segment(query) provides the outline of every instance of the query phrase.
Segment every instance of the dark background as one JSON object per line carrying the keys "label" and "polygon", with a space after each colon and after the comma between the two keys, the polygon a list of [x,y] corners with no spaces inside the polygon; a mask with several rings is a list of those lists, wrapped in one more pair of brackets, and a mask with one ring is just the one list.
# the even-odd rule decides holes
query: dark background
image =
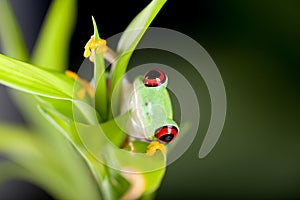
{"label": "dark background", "polygon": [[[300,197],[299,187],[300,183],[300,129],[299,125],[300,113],[299,101],[300,97],[300,61],[300,2],[296,0],[266,0],[240,1],[236,0],[190,1],[169,0],[151,25],[177,30],[197,40],[209,53],[217,65],[223,78],[227,93],[228,109],[225,127],[220,139],[213,151],[206,158],[199,160],[198,153],[209,119],[209,101],[205,90],[202,98],[204,103],[201,112],[203,123],[193,144],[181,158],[169,166],[161,187],[157,194],[157,199],[181,199],[185,198],[206,199],[296,199]],[[82,60],[83,47],[93,31],[91,23],[91,15],[95,16],[102,39],[123,31],[136,14],[150,2],[145,0],[132,0],[130,1],[79,1],[77,26],[73,36],[70,51],[70,68],[74,69],[81,64]],[[12,0],[15,9],[27,41],[28,49],[32,48],[44,13],[48,5],[47,1],[40,1],[28,0],[24,1]],[[13,198],[31,199],[36,195],[43,195],[44,192],[22,182],[10,182],[0,187],[0,195],[9,195]],[[14,121],[23,122],[12,105],[7,99],[5,91],[1,85],[0,99],[1,103],[0,121]],[[18,198],[14,191],[18,187]]]}

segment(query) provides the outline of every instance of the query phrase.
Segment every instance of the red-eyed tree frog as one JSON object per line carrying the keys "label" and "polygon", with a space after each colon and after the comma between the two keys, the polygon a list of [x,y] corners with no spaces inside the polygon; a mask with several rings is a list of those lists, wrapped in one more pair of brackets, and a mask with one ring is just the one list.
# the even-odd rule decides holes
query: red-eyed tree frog
{"label": "red-eyed tree frog", "polygon": [[129,110],[130,112],[130,116],[128,124],[128,132],[131,140],[139,140],[151,142],[148,147],[147,154],[151,155],[158,149],[166,153],[165,147],[164,146],[175,139],[179,131],[179,128],[177,124],[173,119],[173,114],[172,105],[167,88],[168,79],[165,73],[159,69],[153,69],[145,73],[145,75],[136,77],[131,86],[123,80],[123,84],[127,85],[125,92],[123,92],[123,105],[120,109],[124,111]]}

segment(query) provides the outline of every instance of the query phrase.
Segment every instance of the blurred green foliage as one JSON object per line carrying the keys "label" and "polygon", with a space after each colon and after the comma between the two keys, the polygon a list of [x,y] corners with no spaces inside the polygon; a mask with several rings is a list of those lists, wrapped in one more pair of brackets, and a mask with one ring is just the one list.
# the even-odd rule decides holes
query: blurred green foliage
{"label": "blurred green foliage", "polygon": [[[99,116],[107,116],[106,109],[106,101],[100,101],[104,106],[96,106],[96,110],[88,104],[84,97],[78,99],[73,96],[74,80],[63,73],[67,62],[67,51],[74,22],[77,2],[73,0],[60,1],[56,0],[52,1],[46,16],[35,48],[32,57],[27,57],[27,50],[16,19],[8,1],[4,0],[0,9],[0,24],[1,28],[0,37],[3,44],[3,51],[14,58],[0,55],[0,83],[28,94],[13,92],[15,98],[28,121],[36,122],[37,127],[31,127],[31,131],[24,128],[15,129],[13,125],[2,125],[1,133],[0,152],[8,159],[0,163],[1,171],[0,177],[1,182],[15,178],[23,179],[36,184],[50,193],[56,199],[119,199],[123,196],[129,198],[153,198],[153,194],[159,186],[164,174],[166,156],[161,153],[150,156],[145,155],[147,149],[145,145],[134,146],[139,151],[144,150],[144,154],[135,153],[122,150],[110,143],[105,134],[117,134],[119,127],[109,121],[97,120],[96,112],[99,111]],[[123,76],[131,55],[122,56],[124,52],[133,51],[138,42],[165,2],[165,0],[154,0],[129,24],[128,29],[140,29],[137,37],[133,37],[125,31],[121,38],[120,49],[115,53],[121,55],[116,66],[110,70],[113,77],[118,80]],[[108,99],[106,91],[105,77],[100,78],[104,73],[104,61],[102,55],[95,55],[95,72],[94,76],[96,83],[96,95],[101,95],[95,100]],[[130,186],[136,184],[137,175],[141,181],[142,185],[138,191],[131,192]],[[95,21],[93,19],[95,39],[100,39]],[[82,157],[82,160],[73,159],[73,150]],[[107,130],[104,134],[100,127],[102,122]],[[88,139],[93,144],[82,142],[83,137]],[[66,138],[74,149],[68,149],[70,144],[66,144]],[[85,171],[94,176],[84,176]],[[98,148],[94,153],[90,152],[94,147]],[[105,88],[99,92],[98,85]],[[119,137],[119,143],[124,141],[123,137]],[[16,59],[21,59],[30,63],[22,62]],[[31,132],[38,132],[39,134],[27,134]],[[97,146],[89,147],[96,142]],[[132,178],[126,180],[125,176]],[[69,105],[73,102],[73,107]],[[110,166],[114,163],[114,168]],[[147,171],[142,170],[146,167]]]}

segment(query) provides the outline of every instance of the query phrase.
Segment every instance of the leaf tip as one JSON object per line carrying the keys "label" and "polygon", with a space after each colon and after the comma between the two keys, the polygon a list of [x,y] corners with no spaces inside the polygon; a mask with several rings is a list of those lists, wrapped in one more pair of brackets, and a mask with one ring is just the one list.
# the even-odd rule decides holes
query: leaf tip
{"label": "leaf tip", "polygon": [[94,30],[94,34],[95,40],[96,40],[100,39],[98,31],[96,22],[94,17],[92,15],[92,19]]}

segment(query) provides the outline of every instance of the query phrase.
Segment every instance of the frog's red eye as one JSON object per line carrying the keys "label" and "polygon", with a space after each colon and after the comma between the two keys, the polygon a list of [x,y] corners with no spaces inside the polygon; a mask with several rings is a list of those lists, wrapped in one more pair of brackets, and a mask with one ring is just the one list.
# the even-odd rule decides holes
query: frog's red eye
{"label": "frog's red eye", "polygon": [[177,127],[176,127],[172,125],[168,125],[164,126],[160,128],[155,131],[155,137],[159,140],[163,142],[168,143],[172,141],[174,139],[175,139],[178,133],[178,131]]}
{"label": "frog's red eye", "polygon": [[166,77],[163,71],[162,71],[158,69],[154,69],[149,71],[144,75],[144,77],[143,82],[145,86],[150,87],[156,87],[162,84],[166,81]]}

